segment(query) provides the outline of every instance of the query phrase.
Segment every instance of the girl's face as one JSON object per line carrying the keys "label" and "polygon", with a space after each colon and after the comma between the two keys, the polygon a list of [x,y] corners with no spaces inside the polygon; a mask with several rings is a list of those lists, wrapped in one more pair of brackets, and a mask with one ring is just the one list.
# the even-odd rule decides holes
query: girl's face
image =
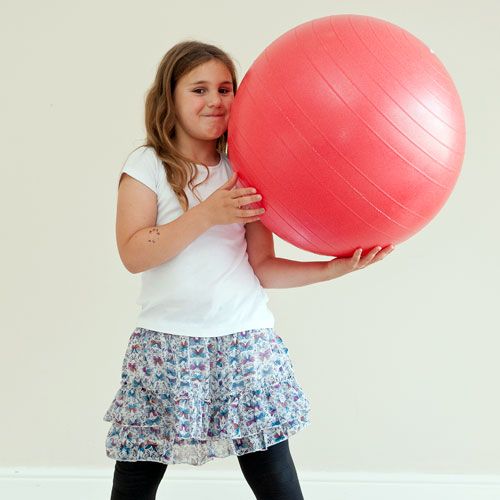
{"label": "girl's face", "polygon": [[181,139],[211,141],[217,140],[227,129],[230,111],[234,98],[232,77],[227,67],[220,60],[213,59],[200,65],[181,77],[177,83],[174,93],[174,101],[177,121],[175,126],[176,136]]}

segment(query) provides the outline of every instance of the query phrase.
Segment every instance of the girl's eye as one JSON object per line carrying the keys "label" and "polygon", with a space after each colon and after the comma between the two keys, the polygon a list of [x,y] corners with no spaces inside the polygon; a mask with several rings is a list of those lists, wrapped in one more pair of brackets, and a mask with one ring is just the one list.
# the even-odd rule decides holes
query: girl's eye
{"label": "girl's eye", "polygon": [[[231,90],[226,88],[223,88],[219,89],[219,91],[224,94],[227,94],[231,92]],[[193,92],[200,94],[204,92],[206,90],[202,88],[196,88],[198,89],[194,89]]]}

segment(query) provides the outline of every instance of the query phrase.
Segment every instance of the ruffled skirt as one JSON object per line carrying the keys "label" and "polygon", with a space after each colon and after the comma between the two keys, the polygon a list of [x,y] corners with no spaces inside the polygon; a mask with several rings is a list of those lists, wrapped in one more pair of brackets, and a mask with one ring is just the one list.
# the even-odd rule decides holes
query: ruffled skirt
{"label": "ruffled skirt", "polygon": [[242,454],[265,449],[288,438],[309,424],[310,403],[294,375],[293,366],[281,337],[271,328],[249,330],[216,337],[191,337],[158,332],[138,327],[131,334],[122,365],[121,384],[102,420],[112,423],[106,438],[106,455],[112,459],[124,461],[153,461],[167,464],[184,463],[198,466],[215,458]]}

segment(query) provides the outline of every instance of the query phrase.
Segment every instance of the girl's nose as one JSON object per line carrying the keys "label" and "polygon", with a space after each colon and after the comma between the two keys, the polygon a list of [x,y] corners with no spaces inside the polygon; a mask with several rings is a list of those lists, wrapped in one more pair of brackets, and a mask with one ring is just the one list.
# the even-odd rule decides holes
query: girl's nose
{"label": "girl's nose", "polygon": [[222,101],[221,96],[218,92],[216,93],[211,95],[210,99],[209,100],[210,104],[214,106],[219,105],[220,105]]}

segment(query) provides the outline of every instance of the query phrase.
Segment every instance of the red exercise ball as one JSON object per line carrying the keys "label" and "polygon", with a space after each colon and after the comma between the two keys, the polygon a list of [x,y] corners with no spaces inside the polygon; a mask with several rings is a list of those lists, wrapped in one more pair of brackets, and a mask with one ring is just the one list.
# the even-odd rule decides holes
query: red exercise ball
{"label": "red exercise ball", "polygon": [[315,253],[337,257],[351,255],[358,246],[366,250],[378,245],[397,244],[407,239],[425,226],[440,210],[448,198],[457,180],[463,160],[465,144],[465,123],[460,98],[451,78],[443,65],[430,49],[414,36],[398,26],[376,18],[358,15],[335,15],[306,22],[285,33],[268,46],[254,62],[243,79],[234,100],[228,128],[228,154],[242,186],[254,186],[262,196],[262,205],[266,210],[261,219],[263,224],[280,237],[298,247]]}

